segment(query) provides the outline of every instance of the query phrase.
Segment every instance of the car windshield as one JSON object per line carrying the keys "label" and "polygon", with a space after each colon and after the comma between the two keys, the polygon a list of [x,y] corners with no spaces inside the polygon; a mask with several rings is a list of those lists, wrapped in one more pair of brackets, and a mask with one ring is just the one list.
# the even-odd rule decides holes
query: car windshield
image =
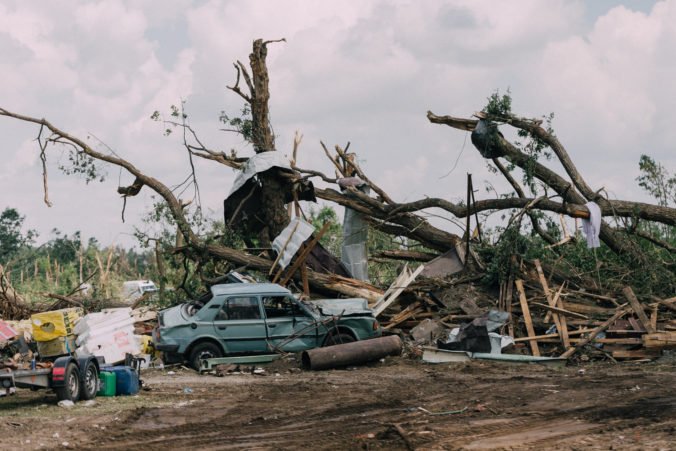
{"label": "car windshield", "polygon": [[187,302],[185,305],[185,310],[188,316],[193,316],[198,312],[212,299],[213,295],[211,292],[207,292],[207,293],[192,301]]}

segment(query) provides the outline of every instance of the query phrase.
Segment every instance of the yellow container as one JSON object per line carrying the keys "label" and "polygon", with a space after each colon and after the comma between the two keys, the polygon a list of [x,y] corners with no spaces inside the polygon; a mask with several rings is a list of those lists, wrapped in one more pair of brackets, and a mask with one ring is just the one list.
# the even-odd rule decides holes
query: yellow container
{"label": "yellow container", "polygon": [[66,309],[38,313],[31,316],[31,321],[33,332],[33,339],[38,342],[46,342],[61,337],[65,337],[73,333],[73,329],[78,320],[83,316],[83,310],[80,308],[70,308]]}
{"label": "yellow container", "polygon": [[153,354],[154,350],[154,346],[153,344],[152,337],[147,335],[142,335],[138,337],[140,337],[141,353],[146,354]]}
{"label": "yellow container", "polygon": [[59,337],[55,339],[47,341],[41,341],[37,342],[38,354],[42,357],[51,357],[69,354],[73,352],[76,348],[76,342],[75,344],[76,337],[74,334],[66,337]]}

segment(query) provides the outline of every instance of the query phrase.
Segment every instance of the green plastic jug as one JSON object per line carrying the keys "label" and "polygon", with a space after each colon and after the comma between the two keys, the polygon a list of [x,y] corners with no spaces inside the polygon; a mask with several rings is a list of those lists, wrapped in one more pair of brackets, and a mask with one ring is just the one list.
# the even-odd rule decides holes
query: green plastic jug
{"label": "green plastic jug", "polygon": [[105,371],[101,371],[99,377],[100,375],[100,388],[96,395],[100,396],[115,396],[116,392],[116,374],[113,372]]}

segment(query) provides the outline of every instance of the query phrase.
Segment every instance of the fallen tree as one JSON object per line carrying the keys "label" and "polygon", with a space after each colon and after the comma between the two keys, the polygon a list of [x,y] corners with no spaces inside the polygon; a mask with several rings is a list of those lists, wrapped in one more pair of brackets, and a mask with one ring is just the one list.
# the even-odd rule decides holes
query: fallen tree
{"label": "fallen tree", "polygon": [[[330,177],[319,171],[296,167],[295,156],[301,138],[296,139],[290,170],[272,170],[259,174],[261,212],[249,221],[226,221],[247,237],[250,248],[255,236],[261,248],[269,248],[269,243],[289,222],[288,199],[297,200],[302,183],[315,177],[333,186],[349,176],[356,177],[369,187],[375,197],[347,185],[340,191],[331,188],[315,189],[316,197],[358,211],[374,227],[394,236],[404,236],[432,250],[443,252],[463,241],[462,237],[434,226],[422,215],[424,210],[435,208],[451,214],[454,218],[467,218],[480,212],[515,211],[514,217],[529,215],[535,230],[551,245],[557,240],[540,226],[535,212],[552,212],[585,219],[590,217],[586,202],[597,202],[603,216],[614,220],[614,226],[605,221],[601,227],[601,239],[616,253],[629,256],[642,265],[648,260],[636,241],[626,239],[627,232],[669,249],[670,245],[638,228],[639,221],[650,221],[672,226],[676,225],[676,209],[667,206],[608,199],[601,194],[603,190],[593,190],[577,170],[565,149],[551,129],[542,127],[542,121],[519,118],[506,109],[491,108],[490,104],[477,118],[458,118],[428,114],[429,121],[473,133],[473,143],[508,181],[514,190],[514,195],[458,204],[440,198],[428,198],[406,203],[398,203],[361,170],[347,147],[335,146],[336,155],[331,155],[322,142],[322,147],[336,170],[336,177]],[[125,200],[139,193],[144,186],[156,192],[165,202],[182,238],[174,251],[198,263],[210,258],[223,260],[263,272],[269,271],[273,265],[272,254],[265,257],[205,240],[194,231],[186,218],[185,205],[168,186],[156,178],[139,170],[134,164],[114,154],[95,150],[82,139],[66,132],[45,119],[27,116],[0,108],[0,115],[39,126],[38,140],[41,158],[44,163],[48,146],[62,143],[87,164],[104,163],[120,167],[134,177],[134,184],[118,190]],[[269,122],[269,78],[265,61],[268,44],[275,41],[255,40],[249,60],[251,73],[241,61],[235,64],[237,79],[230,89],[244,99],[251,108],[249,137],[256,155],[275,151],[274,137]],[[382,291],[365,283],[308,270],[308,281],[316,291],[376,299]],[[193,129],[183,120],[172,124],[183,128],[185,147],[190,157],[203,158],[233,168],[242,168],[248,159],[205,147]],[[509,142],[498,132],[496,124],[511,125],[532,139],[532,147],[523,149]],[[561,176],[537,161],[537,155],[545,148],[551,149],[566,170],[567,177]],[[533,196],[529,196],[512,175],[510,165],[522,169]],[[245,193],[234,212],[235,217],[244,208],[250,196]],[[541,192],[536,194],[532,180],[538,180],[542,185]],[[46,170],[43,179],[46,201],[48,203]],[[239,86],[243,78],[247,93]],[[469,227],[464,238],[469,239]],[[673,276],[673,265],[668,272]]]}

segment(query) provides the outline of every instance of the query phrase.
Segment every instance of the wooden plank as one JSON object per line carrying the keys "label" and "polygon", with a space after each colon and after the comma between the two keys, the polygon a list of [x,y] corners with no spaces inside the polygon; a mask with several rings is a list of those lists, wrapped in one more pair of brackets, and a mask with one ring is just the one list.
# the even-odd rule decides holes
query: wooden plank
{"label": "wooden plank", "polygon": [[549,306],[550,305],[534,302],[531,304],[536,305],[549,310],[556,313],[570,316],[581,319],[585,319],[585,320],[589,319],[587,316],[577,313],[566,310],[561,308]]}
{"label": "wooden plank", "polygon": [[565,351],[560,357],[564,358],[568,358],[574,354],[578,350],[585,345],[592,341],[597,335],[605,330],[615,321],[620,318],[627,313],[627,309],[625,309],[626,304],[623,304],[617,309],[615,314],[611,317],[605,321],[599,326],[593,330],[589,336],[579,343],[576,346]]}
{"label": "wooden plank", "polygon": [[[533,326],[532,319],[530,313],[527,299],[525,293],[522,280],[518,279],[515,282],[515,284],[519,293],[519,297],[523,316],[529,338],[535,336],[535,332]],[[541,356],[539,348],[536,340],[529,341],[533,356]]]}
{"label": "wooden plank", "polygon": [[[550,307],[555,308],[560,296],[563,286],[562,286],[553,299],[539,259],[535,259],[534,261],[540,282],[542,286],[545,296]],[[559,333],[564,349],[568,349],[570,347],[570,343],[567,328],[567,324],[565,321],[565,317],[549,310],[544,322],[547,323],[547,318],[551,311],[556,328]]]}
{"label": "wooden plank", "polygon": [[642,359],[646,358],[650,359],[654,358],[659,357],[660,353],[658,350],[646,350],[640,349],[638,350],[617,350],[612,352],[613,359],[614,358]]}
{"label": "wooden plank", "polygon": [[[540,283],[542,287],[546,298],[549,304],[554,307],[556,305],[552,303],[552,299],[548,285],[539,259],[534,259],[534,262]],[[548,311],[544,319],[544,324],[549,323],[550,319],[553,315],[551,311]],[[559,323],[557,319],[555,319],[555,324],[559,330]]]}
{"label": "wooden plank", "polygon": [[562,300],[562,308],[576,313],[606,317],[613,314],[616,308],[607,308],[601,307],[594,305],[588,305],[583,303],[575,302],[567,300]]}
{"label": "wooden plank", "polygon": [[622,289],[624,295],[629,301],[633,311],[634,311],[645,330],[651,333],[655,333],[656,329],[652,325],[646,315],[643,307],[636,297],[631,287],[627,286]]}
{"label": "wooden plank", "polygon": [[647,332],[645,328],[642,325],[636,318],[631,317],[627,319],[634,331],[638,332],[643,333]]}
{"label": "wooden plank", "polygon": [[[383,298],[376,303],[373,308],[375,317],[380,315],[385,309],[393,303],[410,283],[421,273],[424,268],[424,265],[420,265],[413,273],[404,275],[400,280],[399,276],[397,279],[383,296]],[[403,274],[409,270],[405,269],[402,273]]]}
{"label": "wooden plank", "polygon": [[401,314],[391,320],[387,325],[382,328],[388,330],[412,317],[424,313],[424,308],[420,307],[419,302],[411,305],[416,305],[416,307],[406,312],[402,311],[403,315]]}
{"label": "wooden plank", "polygon": [[[507,325],[507,330],[510,337],[514,337],[514,322],[512,316],[512,304],[513,296],[514,276],[512,271],[510,271],[507,284],[507,292],[505,297],[506,305],[506,310],[509,314],[509,317]],[[512,256],[512,260],[514,260],[514,256]]]}
{"label": "wooden plank", "polygon": [[[557,332],[552,334],[548,334],[531,337],[522,337],[513,339],[516,342],[521,342],[525,341],[546,339],[555,338],[560,338],[560,336]],[[579,335],[593,331],[593,329],[586,328],[584,329],[569,331],[569,335]]]}
{"label": "wooden plank", "polygon": [[309,296],[310,294],[309,283],[307,269],[307,265],[303,262],[300,269],[301,273],[301,277],[303,288],[303,292],[305,296]]}
{"label": "wooden plank", "polygon": [[676,332],[670,331],[672,332],[661,332],[650,334],[646,334],[642,336],[643,343],[646,348],[659,348],[657,349],[676,347]]}
{"label": "wooden plank", "polygon": [[[659,300],[657,301],[659,304],[664,306],[669,309],[673,311],[676,311],[676,305],[670,302],[669,303],[669,299],[665,300]],[[676,298],[672,298],[672,299],[676,299]]]}
{"label": "wooden plank", "polygon": [[[641,338],[597,338],[592,341],[592,343],[608,344],[629,345],[641,345],[643,342]],[[556,343],[560,342],[556,339],[550,338],[540,339],[539,342],[550,343]],[[577,344],[586,339],[584,338],[571,338],[570,340],[572,344]]]}

